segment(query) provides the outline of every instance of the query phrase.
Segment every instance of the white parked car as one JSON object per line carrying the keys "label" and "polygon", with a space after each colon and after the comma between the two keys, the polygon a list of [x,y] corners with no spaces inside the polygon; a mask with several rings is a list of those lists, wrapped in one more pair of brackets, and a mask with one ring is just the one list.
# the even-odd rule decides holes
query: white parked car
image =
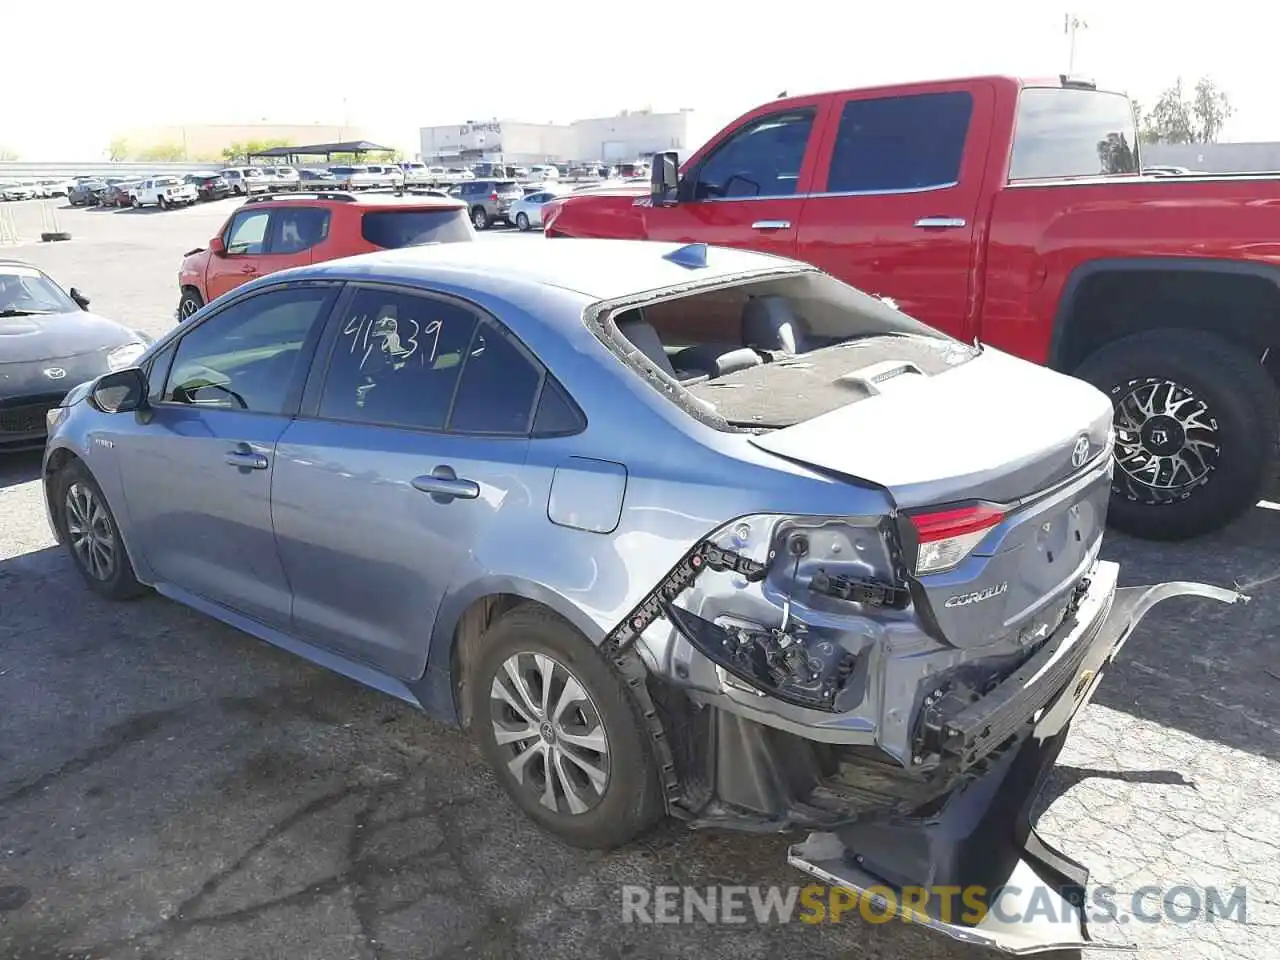
{"label": "white parked car", "polygon": [[160,176],[146,179],[137,184],[131,193],[132,207],[137,208],[148,206],[156,206],[162,209],[167,209],[174,206],[193,205],[198,201],[198,192],[194,185],[187,183],[175,176]]}
{"label": "white parked car", "polygon": [[380,178],[371,173],[369,167],[362,165],[342,165],[329,167],[329,172],[334,176],[337,188],[343,190],[352,190],[367,189],[382,185]]}
{"label": "white parked car", "polygon": [[405,161],[398,164],[403,175],[403,184],[407,187],[422,187],[429,186],[436,182],[432,177],[432,168],[430,169],[423,163],[419,161]]}
{"label": "white parked car", "polygon": [[544,205],[563,195],[564,191],[548,188],[544,188],[515,201],[510,207],[509,214],[511,221],[518,229],[525,231],[542,226],[542,209]]}
{"label": "white parked car", "polygon": [[68,196],[70,184],[65,180],[60,178],[46,178],[37,181],[37,192],[38,196],[48,198],[63,196]]}
{"label": "white parked car", "polygon": [[15,201],[33,199],[38,195],[35,185],[30,182],[17,181],[0,185],[0,200],[7,201]]}
{"label": "white parked car", "polygon": [[256,193],[262,193],[270,190],[271,186],[258,167],[228,167],[219,172],[231,187],[233,194],[240,196],[247,196]]}
{"label": "white parked car", "polygon": [[283,165],[261,167],[261,173],[270,191],[295,191],[301,188],[301,177],[297,170],[290,166]]}
{"label": "white parked car", "polygon": [[402,187],[405,182],[405,175],[397,164],[369,164],[367,167],[368,173],[376,179],[376,185],[382,187]]}

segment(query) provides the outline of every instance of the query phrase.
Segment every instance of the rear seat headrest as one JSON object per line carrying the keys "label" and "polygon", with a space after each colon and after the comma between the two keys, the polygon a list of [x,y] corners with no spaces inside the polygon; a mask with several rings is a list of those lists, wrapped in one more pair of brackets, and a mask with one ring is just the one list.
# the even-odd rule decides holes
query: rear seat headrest
{"label": "rear seat headrest", "polygon": [[745,344],[760,349],[792,354],[806,351],[803,328],[793,312],[788,298],[778,295],[764,295],[749,298],[743,308],[742,323],[742,339]]}

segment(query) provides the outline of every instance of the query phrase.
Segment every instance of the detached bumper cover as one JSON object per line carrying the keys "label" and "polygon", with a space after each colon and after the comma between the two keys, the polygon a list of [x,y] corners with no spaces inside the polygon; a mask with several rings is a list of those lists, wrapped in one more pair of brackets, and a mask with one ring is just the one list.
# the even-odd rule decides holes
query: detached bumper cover
{"label": "detached bumper cover", "polygon": [[[949,717],[941,726],[943,751],[970,763],[988,754],[1030,717],[1035,726],[1015,751],[1000,754],[986,774],[954,791],[936,811],[924,816],[905,816],[844,827],[830,833],[815,833],[789,850],[788,863],[828,884],[871,896],[881,909],[911,903],[909,919],[955,939],[1016,955],[1093,946],[1081,905],[1089,871],[1042,841],[1029,824],[1032,805],[1067,738],[1071,718],[1093,695],[1105,669],[1149,610],[1171,596],[1198,596],[1229,603],[1248,601],[1241,593],[1198,583],[1175,582],[1107,591],[1094,602],[1106,605],[1097,617],[1080,616],[1082,625],[1024,665],[981,701]],[[936,894],[943,890],[966,891],[984,907],[961,919],[958,902]],[[1115,564],[1099,564],[1099,575],[1115,577]]]}

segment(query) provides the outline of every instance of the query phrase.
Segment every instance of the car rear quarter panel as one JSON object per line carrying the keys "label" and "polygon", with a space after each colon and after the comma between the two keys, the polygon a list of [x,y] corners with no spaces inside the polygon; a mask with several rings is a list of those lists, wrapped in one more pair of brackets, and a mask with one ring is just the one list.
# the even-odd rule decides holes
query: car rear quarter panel
{"label": "car rear quarter panel", "polygon": [[1054,319],[1075,272],[1097,261],[1164,259],[1171,268],[1209,260],[1280,267],[1280,244],[1275,227],[1280,217],[1280,178],[1168,178],[1121,181],[1068,181],[1008,186],[998,191],[990,220],[981,326],[982,340],[1007,351],[1042,364],[1050,359]]}

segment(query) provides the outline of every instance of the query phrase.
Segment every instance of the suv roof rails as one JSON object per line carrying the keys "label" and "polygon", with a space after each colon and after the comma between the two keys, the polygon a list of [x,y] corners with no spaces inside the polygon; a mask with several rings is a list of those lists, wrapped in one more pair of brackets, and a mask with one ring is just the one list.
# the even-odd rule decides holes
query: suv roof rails
{"label": "suv roof rails", "polygon": [[322,191],[293,191],[278,193],[270,193],[258,194],[250,197],[246,200],[246,204],[268,201],[309,198],[332,199],[344,202],[355,202],[358,198],[350,192],[334,190],[326,190]]}

